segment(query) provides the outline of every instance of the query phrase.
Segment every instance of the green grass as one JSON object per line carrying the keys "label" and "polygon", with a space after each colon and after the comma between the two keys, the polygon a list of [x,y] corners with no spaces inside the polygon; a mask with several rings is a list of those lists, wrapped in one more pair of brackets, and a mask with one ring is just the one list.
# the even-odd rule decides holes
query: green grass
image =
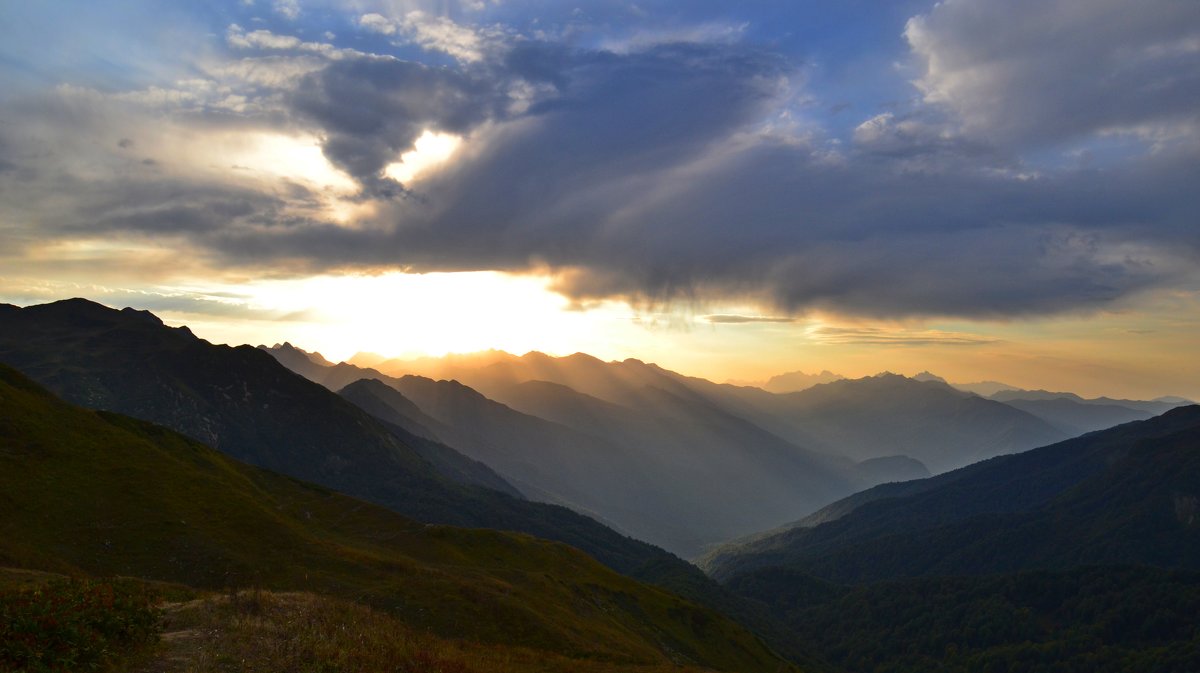
{"label": "green grass", "polygon": [[717,613],[617,574],[572,547],[519,534],[423,525],[376,506],[241,464],[167,429],[114,414],[87,411],[59,401],[12,370],[0,367],[0,565],[91,576],[124,575],[217,590],[255,586],[339,596],[382,610],[413,628],[450,638],[534,649],[572,658],[625,665],[689,664],[730,671],[776,671],[782,664],[756,637]]}

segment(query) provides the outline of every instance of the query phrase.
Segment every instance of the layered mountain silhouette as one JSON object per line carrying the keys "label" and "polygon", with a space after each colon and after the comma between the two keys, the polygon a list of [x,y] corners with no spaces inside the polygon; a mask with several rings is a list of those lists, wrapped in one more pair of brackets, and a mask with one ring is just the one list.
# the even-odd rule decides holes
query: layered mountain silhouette
{"label": "layered mountain silhouette", "polygon": [[827,370],[823,370],[818,374],[807,374],[802,371],[789,372],[771,377],[761,387],[769,392],[777,393],[796,392],[806,389],[818,384],[828,383],[846,378]]}
{"label": "layered mountain silhouette", "polygon": [[1186,406],[1145,421],[1131,423],[1016,455],[999,457],[926,480],[880,486],[837,503],[792,526],[716,549],[702,561],[705,569],[724,579],[770,567],[784,567],[839,581],[861,582],[920,575],[960,575],[1039,569],[1064,569],[1087,564],[1144,564],[1170,568],[1200,568],[1200,406]]}
{"label": "layered mountain silhouette", "polygon": [[773,395],[757,389],[728,387],[709,391],[743,416],[783,438],[825,452],[835,452],[857,461],[902,454],[919,461],[935,474],[996,455],[1018,452],[1061,439],[1068,435],[1039,418],[1010,406],[959,391],[938,381],[922,381],[887,373],[817,385],[800,392]]}
{"label": "layered mountain silhouette", "polygon": [[[706,546],[754,529],[773,526],[873,483],[928,475],[919,461],[898,457],[858,464],[848,458],[803,449],[732,412],[708,391],[725,389],[702,379],[692,379],[640,362],[606,363],[582,354],[559,359],[535,353],[519,358],[494,355],[478,370],[479,359],[444,362],[437,372],[459,375],[480,387],[410,375],[398,377],[344,363],[327,367],[293,346],[267,349],[295,371],[334,390],[359,377],[374,379],[398,392],[439,424],[433,432],[448,444],[494,468],[529,497],[570,506],[684,556],[695,556]],[[398,401],[395,413],[415,419],[414,412]],[[382,390],[363,405],[378,410]]]}
{"label": "layered mountain silhouette", "polygon": [[1146,413],[1152,416],[1160,414],[1179,406],[1194,404],[1189,400],[1176,397],[1167,397],[1149,401],[1141,400],[1115,399],[1107,397],[1091,398],[1084,398],[1074,393],[1066,392],[1053,392],[1042,390],[1016,390],[1000,390],[989,397],[991,399],[1003,402],[1020,401],[1050,401],[1065,399],[1084,405],[1108,407],[1122,407]]}
{"label": "layered mountain silhouette", "polygon": [[[444,637],[536,650],[618,671],[686,665],[729,671],[791,670],[743,625],[808,670],[863,670],[1194,671],[1200,662],[1194,618],[1200,602],[1200,407],[1181,399],[1119,400],[979,384],[993,399],[962,390],[929,372],[833,380],[784,393],[685,376],[645,362],[497,352],[404,362],[362,355],[340,364],[285,343],[269,348],[215,346],[144,312],[70,300],[25,308],[0,305],[0,364],[0,406],[0,565],[92,576],[118,574],[209,588],[246,586],[315,592],[363,601]],[[698,561],[710,575],[631,535],[692,555],[717,541]]]}
{"label": "layered mountain silhouette", "polygon": [[426,525],[371,504],[243,464],[167,428],[110,412],[94,412],[66,404],[12,369],[0,365],[0,531],[0,565],[84,575],[137,577],[217,590],[240,587],[311,591],[363,601],[391,612],[413,626],[446,637],[549,651],[565,657],[610,662],[616,671],[643,665],[693,665],[728,671],[792,670],[751,634],[722,615],[613,572],[576,549],[521,534]]}
{"label": "layered mountain silhouette", "polygon": [[[0,363],[8,364],[74,404],[122,413],[171,428],[239,460],[314,483],[372,502],[423,522],[519,531],[576,546],[622,573],[679,590],[707,604],[723,605],[730,598],[691,565],[656,547],[618,533],[567,508],[525,500],[495,489],[455,481],[391,428],[333,392],[290,371],[269,354],[252,347],[215,346],[191,334],[186,328],[167,328],[152,314],[127,309],[119,311],[79,299],[23,308],[0,304]],[[455,456],[453,475],[468,459]],[[444,446],[436,451],[449,457]]]}
{"label": "layered mountain silhouette", "polygon": [[[448,361],[435,365],[427,360],[411,363],[392,361],[378,365],[388,374],[404,373],[404,367],[433,369],[443,376],[456,379],[490,397],[508,403],[507,394],[514,384],[538,380],[555,383],[609,402],[634,406],[643,387],[663,389],[679,398],[712,405],[812,454],[847,458],[856,462],[891,456],[908,456],[935,473],[960,467],[988,457],[1026,450],[1066,438],[1071,434],[1034,415],[951,387],[940,380],[921,381],[891,374],[817,384],[798,392],[774,394],[757,387],[713,383],[701,378],[685,376],[635,359],[607,363],[581,353],[557,359],[540,353],[530,353],[520,357],[495,355],[481,360]],[[903,471],[883,476],[885,481],[912,479],[921,475]],[[868,473],[856,477],[868,482]]]}

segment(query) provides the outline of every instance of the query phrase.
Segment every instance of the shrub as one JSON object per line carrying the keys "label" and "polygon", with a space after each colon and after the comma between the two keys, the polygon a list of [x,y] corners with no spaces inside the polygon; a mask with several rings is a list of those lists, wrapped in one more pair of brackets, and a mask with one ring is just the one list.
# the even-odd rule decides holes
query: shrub
{"label": "shrub", "polygon": [[0,670],[24,673],[58,673],[101,670],[144,644],[155,640],[160,628],[160,615],[147,592],[135,584],[63,579],[52,581],[37,587],[11,590],[0,593]]}

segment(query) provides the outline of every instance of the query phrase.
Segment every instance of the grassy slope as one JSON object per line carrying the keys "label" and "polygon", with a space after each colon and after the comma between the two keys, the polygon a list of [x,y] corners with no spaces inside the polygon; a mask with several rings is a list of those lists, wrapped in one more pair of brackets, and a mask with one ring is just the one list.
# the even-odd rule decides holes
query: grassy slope
{"label": "grassy slope", "polygon": [[620,664],[572,659],[538,650],[440,638],[417,631],[387,613],[349,602],[309,593],[244,592],[231,596],[214,596],[201,600],[167,604],[163,644],[152,660],[134,669],[136,673],[222,673],[235,666],[242,671],[335,671],[342,673],[374,673],[385,671],[400,673],[548,673],[556,671],[587,673],[698,673],[701,669],[665,664]]}
{"label": "grassy slope", "polygon": [[86,411],[61,402],[9,368],[0,368],[0,564],[72,573],[129,575],[214,588],[249,585],[313,591],[361,600],[392,613],[410,625],[447,636],[547,650],[567,656],[633,663],[662,664],[678,661],[737,671],[774,670],[781,664],[753,636],[720,615],[614,573],[573,548],[517,534],[421,525],[384,509],[241,464],[167,429],[113,414]]}

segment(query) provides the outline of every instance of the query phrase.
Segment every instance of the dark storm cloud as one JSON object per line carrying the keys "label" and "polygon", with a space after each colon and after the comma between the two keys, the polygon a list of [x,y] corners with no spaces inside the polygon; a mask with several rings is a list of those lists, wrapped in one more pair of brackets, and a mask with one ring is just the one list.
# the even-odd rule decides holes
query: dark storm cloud
{"label": "dark storm cloud", "polygon": [[318,125],[324,133],[323,150],[326,157],[361,183],[368,192],[387,193],[400,187],[382,176],[386,166],[408,150],[426,129],[461,134],[493,115],[498,102],[497,94],[487,82],[452,70],[399,60],[354,59],[334,62],[318,72],[305,76],[289,97],[289,103],[295,112]]}
{"label": "dark storm cloud", "polygon": [[201,185],[179,180],[124,179],[107,183],[102,191],[68,179],[58,184],[65,188],[74,187],[73,199],[76,215],[55,228],[58,235],[128,232],[150,236],[158,235],[187,237],[199,241],[215,233],[249,227],[274,227],[286,225],[286,220],[279,214],[285,203],[284,199],[252,189],[223,185]]}
{"label": "dark storm cloud", "polygon": [[[497,269],[555,271],[559,290],[579,301],[624,296],[639,302],[757,297],[784,313],[814,308],[869,316],[1010,316],[1104,308],[1147,289],[1197,286],[1200,266],[1200,4],[1184,0],[984,3],[975,0],[945,0],[908,23],[913,101],[891,105],[889,113],[855,100],[836,123],[820,116],[840,99],[822,100],[801,74],[813,71],[795,55],[737,39],[709,42],[669,40],[615,46],[611,51],[498,32],[501,41],[468,65],[437,67],[259,32],[232,34],[251,56],[239,61],[238,72],[254,73],[245,101],[214,84],[184,91],[141,91],[141,99],[200,100],[172,120],[209,129],[240,124],[319,137],[323,154],[360,186],[375,215],[348,224],[319,221],[325,196],[312,188],[280,180],[242,185],[239,170],[224,181],[168,176],[174,157],[153,153],[162,165],[128,176],[124,164],[110,162],[89,174],[119,176],[90,182],[46,182],[37,189],[69,204],[69,217],[44,218],[44,232],[181,237],[222,264],[290,270],[401,268],[415,271]],[[383,177],[426,129],[467,137],[457,156],[406,186]],[[70,114],[27,116],[68,130],[94,124],[111,151],[119,133],[94,121],[100,94],[66,108]],[[0,161],[41,176],[56,150],[64,157],[79,146],[35,148]],[[1120,150],[1089,168],[1062,150],[1120,141]],[[269,60],[254,50],[284,44],[300,62]]]}
{"label": "dark storm cloud", "polygon": [[[815,307],[874,316],[921,315],[1002,316],[1097,308],[1141,290],[1181,281],[1196,258],[1195,216],[1200,200],[1187,185],[1200,183],[1200,165],[1189,151],[1153,155],[1104,170],[1064,170],[1041,176],[1020,175],[1011,156],[925,121],[884,119],[847,153],[832,155],[825,148],[761,129],[786,93],[787,67],[773,55],[738,45],[669,45],[638,53],[575,52],[532,45],[509,64],[555,89],[523,117],[500,125],[457,164],[417,187],[422,198],[386,206],[376,225],[361,232],[334,226],[303,227],[273,237],[234,231],[216,239],[229,257],[307,259],[318,265],[397,265],[418,270],[527,269],[532,263],[562,270],[558,289],[577,299],[623,296],[645,301],[755,294],[790,312]],[[351,152],[339,160],[367,177],[412,139],[422,120],[445,115],[444,128],[464,128],[481,116],[487,95],[463,81],[424,70],[338,66],[312,81],[368,93],[365,99],[326,94],[319,97],[330,137],[346,137],[369,156],[359,165]],[[417,72],[418,91],[439,91],[412,113],[397,82]],[[397,126],[379,112],[353,109],[374,94],[378,110],[400,110]]]}

